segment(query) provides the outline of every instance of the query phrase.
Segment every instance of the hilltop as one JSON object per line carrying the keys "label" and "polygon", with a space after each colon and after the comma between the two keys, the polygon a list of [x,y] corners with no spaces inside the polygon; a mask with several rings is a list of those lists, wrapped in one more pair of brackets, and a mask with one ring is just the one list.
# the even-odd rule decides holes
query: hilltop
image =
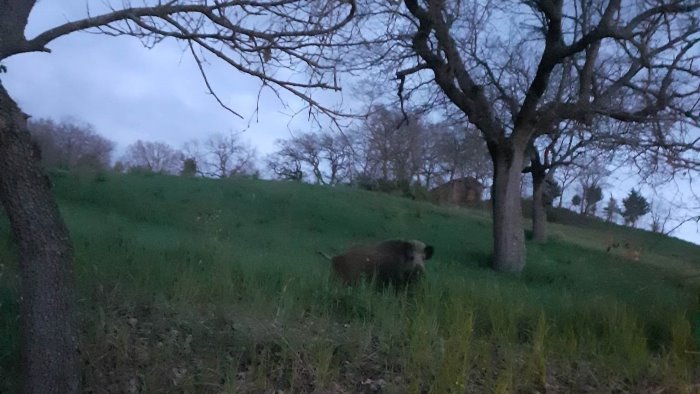
{"label": "hilltop", "polygon": [[[601,223],[578,226],[550,225],[550,241],[544,245],[527,244],[528,263],[522,275],[500,275],[487,268],[492,232],[486,211],[448,208],[355,189],[247,179],[218,180],[147,175],[78,175],[54,173],[54,190],[75,245],[84,381],[86,390],[130,391],[179,390],[202,392],[260,391],[270,387],[301,392],[413,392],[545,390],[552,392],[618,390],[636,392],[651,391],[663,387],[678,391],[697,383],[697,338],[695,334],[700,273],[700,246],[645,231]],[[365,287],[346,289],[329,280],[329,264],[317,252],[336,253],[355,243],[396,237],[417,238],[435,245],[436,254],[428,263],[427,280],[411,294],[380,293]],[[13,391],[16,385],[18,350],[16,255],[5,218],[0,224],[0,353],[0,392]],[[605,252],[610,242],[628,242],[640,251],[640,261],[631,261],[620,248]]]}

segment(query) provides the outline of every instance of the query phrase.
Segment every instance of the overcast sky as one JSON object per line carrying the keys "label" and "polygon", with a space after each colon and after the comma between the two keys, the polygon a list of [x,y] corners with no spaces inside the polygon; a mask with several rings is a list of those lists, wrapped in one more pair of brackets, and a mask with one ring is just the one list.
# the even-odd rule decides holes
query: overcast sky
{"label": "overcast sky", "polygon": [[[137,39],[129,37],[111,37],[80,32],[56,40],[49,45],[52,53],[34,53],[18,55],[6,61],[9,73],[2,76],[4,84],[23,110],[34,117],[51,117],[57,119],[72,117],[93,124],[99,133],[118,143],[121,149],[138,139],[166,142],[176,147],[189,140],[217,132],[245,131],[243,139],[252,141],[261,152],[270,152],[275,139],[288,137],[290,129],[306,127],[305,117],[300,115],[293,119],[288,115],[301,106],[297,101],[285,100],[293,108],[287,108],[269,91],[263,91],[260,102],[260,112],[257,118],[253,117],[259,86],[258,81],[221,64],[213,63],[208,70],[208,75],[217,93],[226,104],[244,116],[243,120],[222,109],[208,92],[196,64],[178,41],[166,41],[149,50]],[[31,37],[50,27],[85,16],[85,3],[80,1],[40,1],[30,16],[27,36]]]}
{"label": "overcast sky", "polygon": [[[18,55],[7,60],[8,73],[1,76],[4,85],[23,110],[35,118],[48,117],[58,120],[70,117],[93,124],[97,131],[118,144],[117,157],[128,144],[140,139],[166,142],[178,148],[186,141],[205,138],[208,134],[244,131],[243,139],[251,141],[262,155],[273,150],[275,139],[289,137],[291,130],[302,130],[309,127],[303,114],[292,119],[288,116],[303,105],[291,98],[284,101],[292,108],[286,108],[270,91],[264,91],[260,100],[260,113],[253,117],[259,86],[258,81],[221,64],[212,64],[208,70],[210,81],[224,102],[246,118],[241,120],[221,108],[207,91],[195,63],[178,42],[166,41],[149,50],[136,39],[128,37],[110,37],[85,33],[75,33],[52,42],[49,46],[53,53],[34,53]],[[85,17],[84,1],[39,1],[31,14],[27,33],[28,37],[67,21]],[[627,174],[618,174],[612,181],[619,188],[613,193],[620,201],[635,183]],[[676,232],[675,236],[700,244],[700,232],[696,223],[688,223]],[[99,11],[99,2],[90,1],[92,13]],[[324,98],[339,100],[338,96],[323,94]]]}

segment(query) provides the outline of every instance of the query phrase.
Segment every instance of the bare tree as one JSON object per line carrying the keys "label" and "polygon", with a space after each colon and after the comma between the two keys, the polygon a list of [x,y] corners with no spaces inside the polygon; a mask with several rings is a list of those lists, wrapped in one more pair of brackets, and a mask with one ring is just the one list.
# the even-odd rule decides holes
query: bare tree
{"label": "bare tree", "polygon": [[300,152],[297,151],[289,140],[277,140],[275,144],[279,147],[277,151],[267,156],[265,160],[268,167],[278,179],[291,180],[301,182],[304,177],[303,167],[304,165]]}
{"label": "bare tree", "polygon": [[582,159],[583,164],[577,167],[579,173],[577,177],[579,184],[579,191],[581,198],[580,213],[586,215],[595,215],[597,203],[602,200],[602,188],[608,185],[606,181],[611,172],[607,167],[608,159],[604,156],[587,156]]}
{"label": "bare tree", "polygon": [[556,126],[566,119],[588,125],[602,117],[617,122],[644,123],[665,117],[681,123],[689,119],[688,113],[700,97],[700,91],[687,89],[685,83],[698,75],[697,47],[700,28],[697,19],[700,3],[691,0],[670,2],[659,0],[639,2],[624,8],[619,0],[525,1],[493,1],[471,2],[423,0],[404,0],[401,4],[373,2],[375,15],[390,15],[385,21],[391,26],[369,40],[380,46],[381,59],[363,52],[367,66],[379,66],[385,74],[390,67],[397,73],[399,98],[408,103],[427,98],[432,106],[443,104],[446,111],[475,125],[486,141],[493,161],[493,268],[500,271],[522,271],[525,261],[520,199],[520,180],[528,146],[536,135],[556,132]]}
{"label": "bare tree", "polygon": [[205,174],[222,178],[238,175],[250,174],[254,172],[254,161],[257,154],[255,148],[241,141],[237,134],[231,133],[227,135],[218,133],[210,135],[203,144],[205,154],[204,163],[206,166]]}
{"label": "bare tree", "polygon": [[370,108],[367,118],[352,131],[356,154],[360,156],[357,161],[360,173],[367,178],[377,180],[384,184],[391,184],[408,186],[412,181],[418,181],[424,158],[425,138],[428,134],[426,128],[428,127],[417,115],[405,120],[400,112],[381,105]]}
{"label": "bare tree", "polygon": [[82,124],[76,121],[69,121],[55,122],[50,119],[43,119],[33,120],[29,119],[28,127],[32,137],[40,147],[42,163],[46,166],[70,169],[79,167],[97,169],[106,169],[111,163],[111,154],[115,146],[114,142],[108,140],[97,133],[91,124]]}
{"label": "bare tree", "polygon": [[573,166],[563,166],[560,170],[556,172],[555,178],[558,182],[561,189],[561,193],[559,197],[559,201],[557,205],[558,208],[562,208],[563,204],[563,199],[565,194],[568,187],[576,181],[576,177],[578,173]]}
{"label": "bare tree", "polygon": [[611,223],[616,223],[616,215],[620,214],[621,210],[616,199],[611,194],[609,198],[608,202],[604,208],[604,211],[606,222]]}
{"label": "bare tree", "polygon": [[649,212],[651,216],[651,224],[650,228],[652,232],[668,235],[670,228],[670,224],[673,220],[673,207],[666,204],[659,200],[652,200]]}
{"label": "bare tree", "polygon": [[[542,243],[547,240],[546,226],[547,220],[547,213],[546,206],[556,197],[551,193],[555,191],[560,198],[559,205],[561,205],[564,190],[578,174],[570,176],[577,166],[579,159],[586,151],[593,149],[594,141],[590,132],[575,122],[564,122],[556,126],[553,132],[542,135],[534,135],[526,152],[530,160],[530,164],[522,170],[525,173],[529,172],[531,176],[532,196],[532,233],[534,242]],[[556,174],[558,169],[563,169],[564,181],[560,186],[556,179]]]}
{"label": "bare tree", "polygon": [[451,125],[442,129],[442,132],[436,133],[427,137],[438,140],[437,150],[441,161],[441,168],[447,181],[459,178],[470,176],[474,177],[483,184],[487,184],[492,174],[492,164],[484,141],[473,127],[455,126]]}
{"label": "bare tree", "polygon": [[126,164],[127,168],[132,171],[144,171],[152,173],[174,174],[178,173],[181,168],[182,162],[182,153],[176,150],[166,143],[160,142],[152,142],[139,140],[128,146],[124,155],[121,161]]}
{"label": "bare tree", "polygon": [[[56,39],[83,30],[99,31],[109,35],[127,35],[140,38],[147,45],[154,45],[168,37],[184,42],[199,66],[205,84],[218,101],[205,72],[205,56],[215,57],[238,71],[259,79],[263,85],[277,91],[285,91],[305,101],[314,113],[337,114],[333,109],[322,106],[308,94],[319,89],[339,90],[336,76],[338,65],[328,50],[348,40],[338,34],[355,13],[355,3],[351,0],[332,2],[321,0],[302,1],[298,0],[229,1],[177,0],[134,6],[125,1],[122,8],[62,24],[27,39],[25,32],[29,15],[36,4],[36,0],[0,0],[0,62],[12,56],[30,52],[50,52],[49,44]],[[40,166],[27,130],[26,117],[0,84],[0,198],[9,218],[19,249],[22,284],[21,298],[22,334],[22,379],[24,392],[79,392],[79,375],[75,324],[72,311],[72,250],[70,238]],[[277,69],[291,69],[298,72],[278,74]]]}
{"label": "bare tree", "polygon": [[[433,185],[442,183],[443,179],[442,162],[440,152],[440,140],[437,138],[431,138],[427,129],[422,135],[419,142],[420,146],[421,155],[419,163],[419,167],[417,176],[421,179],[421,184],[426,190],[430,190]],[[426,125],[427,128],[440,127],[437,125]]]}
{"label": "bare tree", "polygon": [[392,178],[393,141],[398,138],[394,136],[399,133],[400,117],[383,107],[377,107],[370,110],[370,114],[355,131],[355,141],[359,143],[358,152],[361,152],[363,159],[364,174],[373,179],[380,179],[385,181]]}
{"label": "bare tree", "polygon": [[491,174],[491,162],[484,142],[475,129],[447,121],[427,122],[416,112],[405,118],[398,107],[394,109],[384,105],[375,105],[369,108],[367,118],[357,124],[348,134],[352,149],[355,171],[362,179],[387,188],[415,187],[419,186],[429,189],[436,184],[455,179],[470,176],[474,177],[484,184]]}
{"label": "bare tree", "polygon": [[351,180],[353,175],[353,156],[351,143],[348,137],[343,134],[333,134],[329,132],[323,132],[320,136],[319,144],[322,156],[326,163],[328,170],[326,177],[328,180],[328,184],[333,185],[345,180]]}
{"label": "bare tree", "polygon": [[300,133],[287,140],[276,140],[278,150],[267,157],[268,168],[272,170],[279,179],[303,180],[305,174],[311,174],[314,183],[326,185],[334,185],[345,180],[349,180],[352,174],[353,158],[350,143],[344,135],[335,135],[328,132],[310,133]]}
{"label": "bare tree", "polygon": [[288,140],[278,139],[275,144],[279,147],[276,152],[268,156],[267,160],[269,168],[273,170],[280,178],[284,179],[303,180],[304,170],[312,175],[314,183],[321,184],[327,184],[321,167],[322,157],[322,153],[320,143],[320,137],[315,133],[299,133]]}
{"label": "bare tree", "polygon": [[315,133],[303,133],[295,137],[293,137],[291,141],[294,147],[300,155],[302,162],[305,162],[309,167],[314,178],[314,182],[318,184],[326,184],[321,168],[322,155],[319,143],[319,136]]}

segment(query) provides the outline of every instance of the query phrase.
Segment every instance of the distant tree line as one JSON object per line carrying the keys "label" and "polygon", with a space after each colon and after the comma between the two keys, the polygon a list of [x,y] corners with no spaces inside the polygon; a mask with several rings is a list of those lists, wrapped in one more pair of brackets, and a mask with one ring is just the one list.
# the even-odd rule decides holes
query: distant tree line
{"label": "distant tree line", "polygon": [[202,140],[191,140],[178,149],[164,142],[138,140],[126,147],[125,152],[112,166],[115,143],[97,133],[93,125],[73,119],[57,121],[45,117],[36,120],[30,119],[27,124],[31,134],[41,153],[41,161],[44,167],[67,170],[112,170],[117,172],[144,173],[155,173],[175,175],[202,176],[221,178],[239,175],[254,175],[258,171],[256,167],[257,150],[248,143],[241,140],[238,134],[233,133],[227,134],[215,133]]}
{"label": "distant tree line", "polygon": [[[473,177],[486,186],[491,176],[492,165],[485,143],[476,130],[468,127],[458,127],[446,122],[429,122],[415,114],[405,116],[399,110],[376,105],[364,120],[342,133],[327,131],[297,133],[289,138],[276,140],[276,150],[263,158],[264,165],[273,178],[326,185],[347,184],[370,190],[393,192],[414,197],[443,183],[463,177]],[[118,172],[147,173],[224,178],[235,176],[259,176],[256,149],[240,139],[239,134],[212,134],[202,140],[191,140],[178,149],[164,142],[138,140],[127,147],[124,154],[112,165],[112,159],[115,143],[98,134],[92,125],[72,119],[58,121],[43,118],[27,122],[33,137],[40,149],[44,167],[68,170],[112,170]],[[577,156],[545,180],[544,187],[544,204],[551,207],[558,197],[558,208],[563,208],[564,191],[574,188],[570,208],[583,216],[594,217],[598,215],[606,221],[616,223],[620,217],[625,225],[637,226],[640,218],[651,213],[651,231],[666,232],[671,218],[671,209],[658,202],[650,203],[638,189],[632,189],[621,203],[611,195],[601,210],[610,174],[606,163],[612,159],[589,145],[586,154]]]}
{"label": "distant tree line", "polygon": [[166,143],[139,140],[128,146],[124,155],[115,165],[115,170],[119,172],[124,171],[134,173],[155,173],[190,176],[200,176],[220,178],[235,176],[258,174],[255,164],[257,153],[256,149],[249,144],[241,140],[237,134],[232,133],[228,134],[215,133],[202,140],[192,140],[184,144],[181,149],[177,149]]}
{"label": "distant tree line", "polygon": [[265,158],[265,164],[275,178],[328,185],[342,183],[351,184],[371,190],[396,191],[411,194],[418,190],[428,190],[445,182],[470,175],[484,184],[490,178],[492,166],[485,143],[476,130],[470,127],[460,127],[444,122],[429,122],[415,114],[406,117],[397,109],[391,109],[384,106],[375,106],[369,111],[369,115],[361,122],[341,133],[328,131],[295,133],[291,138],[276,140],[277,150]]}

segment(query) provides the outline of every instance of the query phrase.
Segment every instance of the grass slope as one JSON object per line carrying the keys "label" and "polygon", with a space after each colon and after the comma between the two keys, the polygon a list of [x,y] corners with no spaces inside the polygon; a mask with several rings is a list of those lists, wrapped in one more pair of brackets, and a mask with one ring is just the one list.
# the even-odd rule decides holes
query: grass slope
{"label": "grass slope", "polygon": [[[700,273],[700,247],[679,240],[612,225],[597,224],[586,227],[551,226],[552,240],[544,246],[527,244],[528,264],[520,276],[499,275],[487,269],[491,228],[486,212],[452,209],[351,189],[240,179],[223,181],[155,176],[80,176],[54,175],[55,191],[75,245],[84,388],[88,391],[135,392],[262,392],[273,387],[295,392],[504,392],[546,390],[550,392],[651,391],[683,392],[697,386],[697,357],[694,331],[698,294],[692,275]],[[364,287],[344,289],[329,279],[329,265],[316,251],[337,252],[355,243],[395,237],[419,238],[436,246],[436,255],[429,263],[427,280],[411,294],[380,293]],[[13,392],[18,386],[18,289],[16,255],[5,219],[0,230],[0,392]],[[604,252],[610,240],[627,241],[641,249],[641,262],[626,261],[620,252]]]}

